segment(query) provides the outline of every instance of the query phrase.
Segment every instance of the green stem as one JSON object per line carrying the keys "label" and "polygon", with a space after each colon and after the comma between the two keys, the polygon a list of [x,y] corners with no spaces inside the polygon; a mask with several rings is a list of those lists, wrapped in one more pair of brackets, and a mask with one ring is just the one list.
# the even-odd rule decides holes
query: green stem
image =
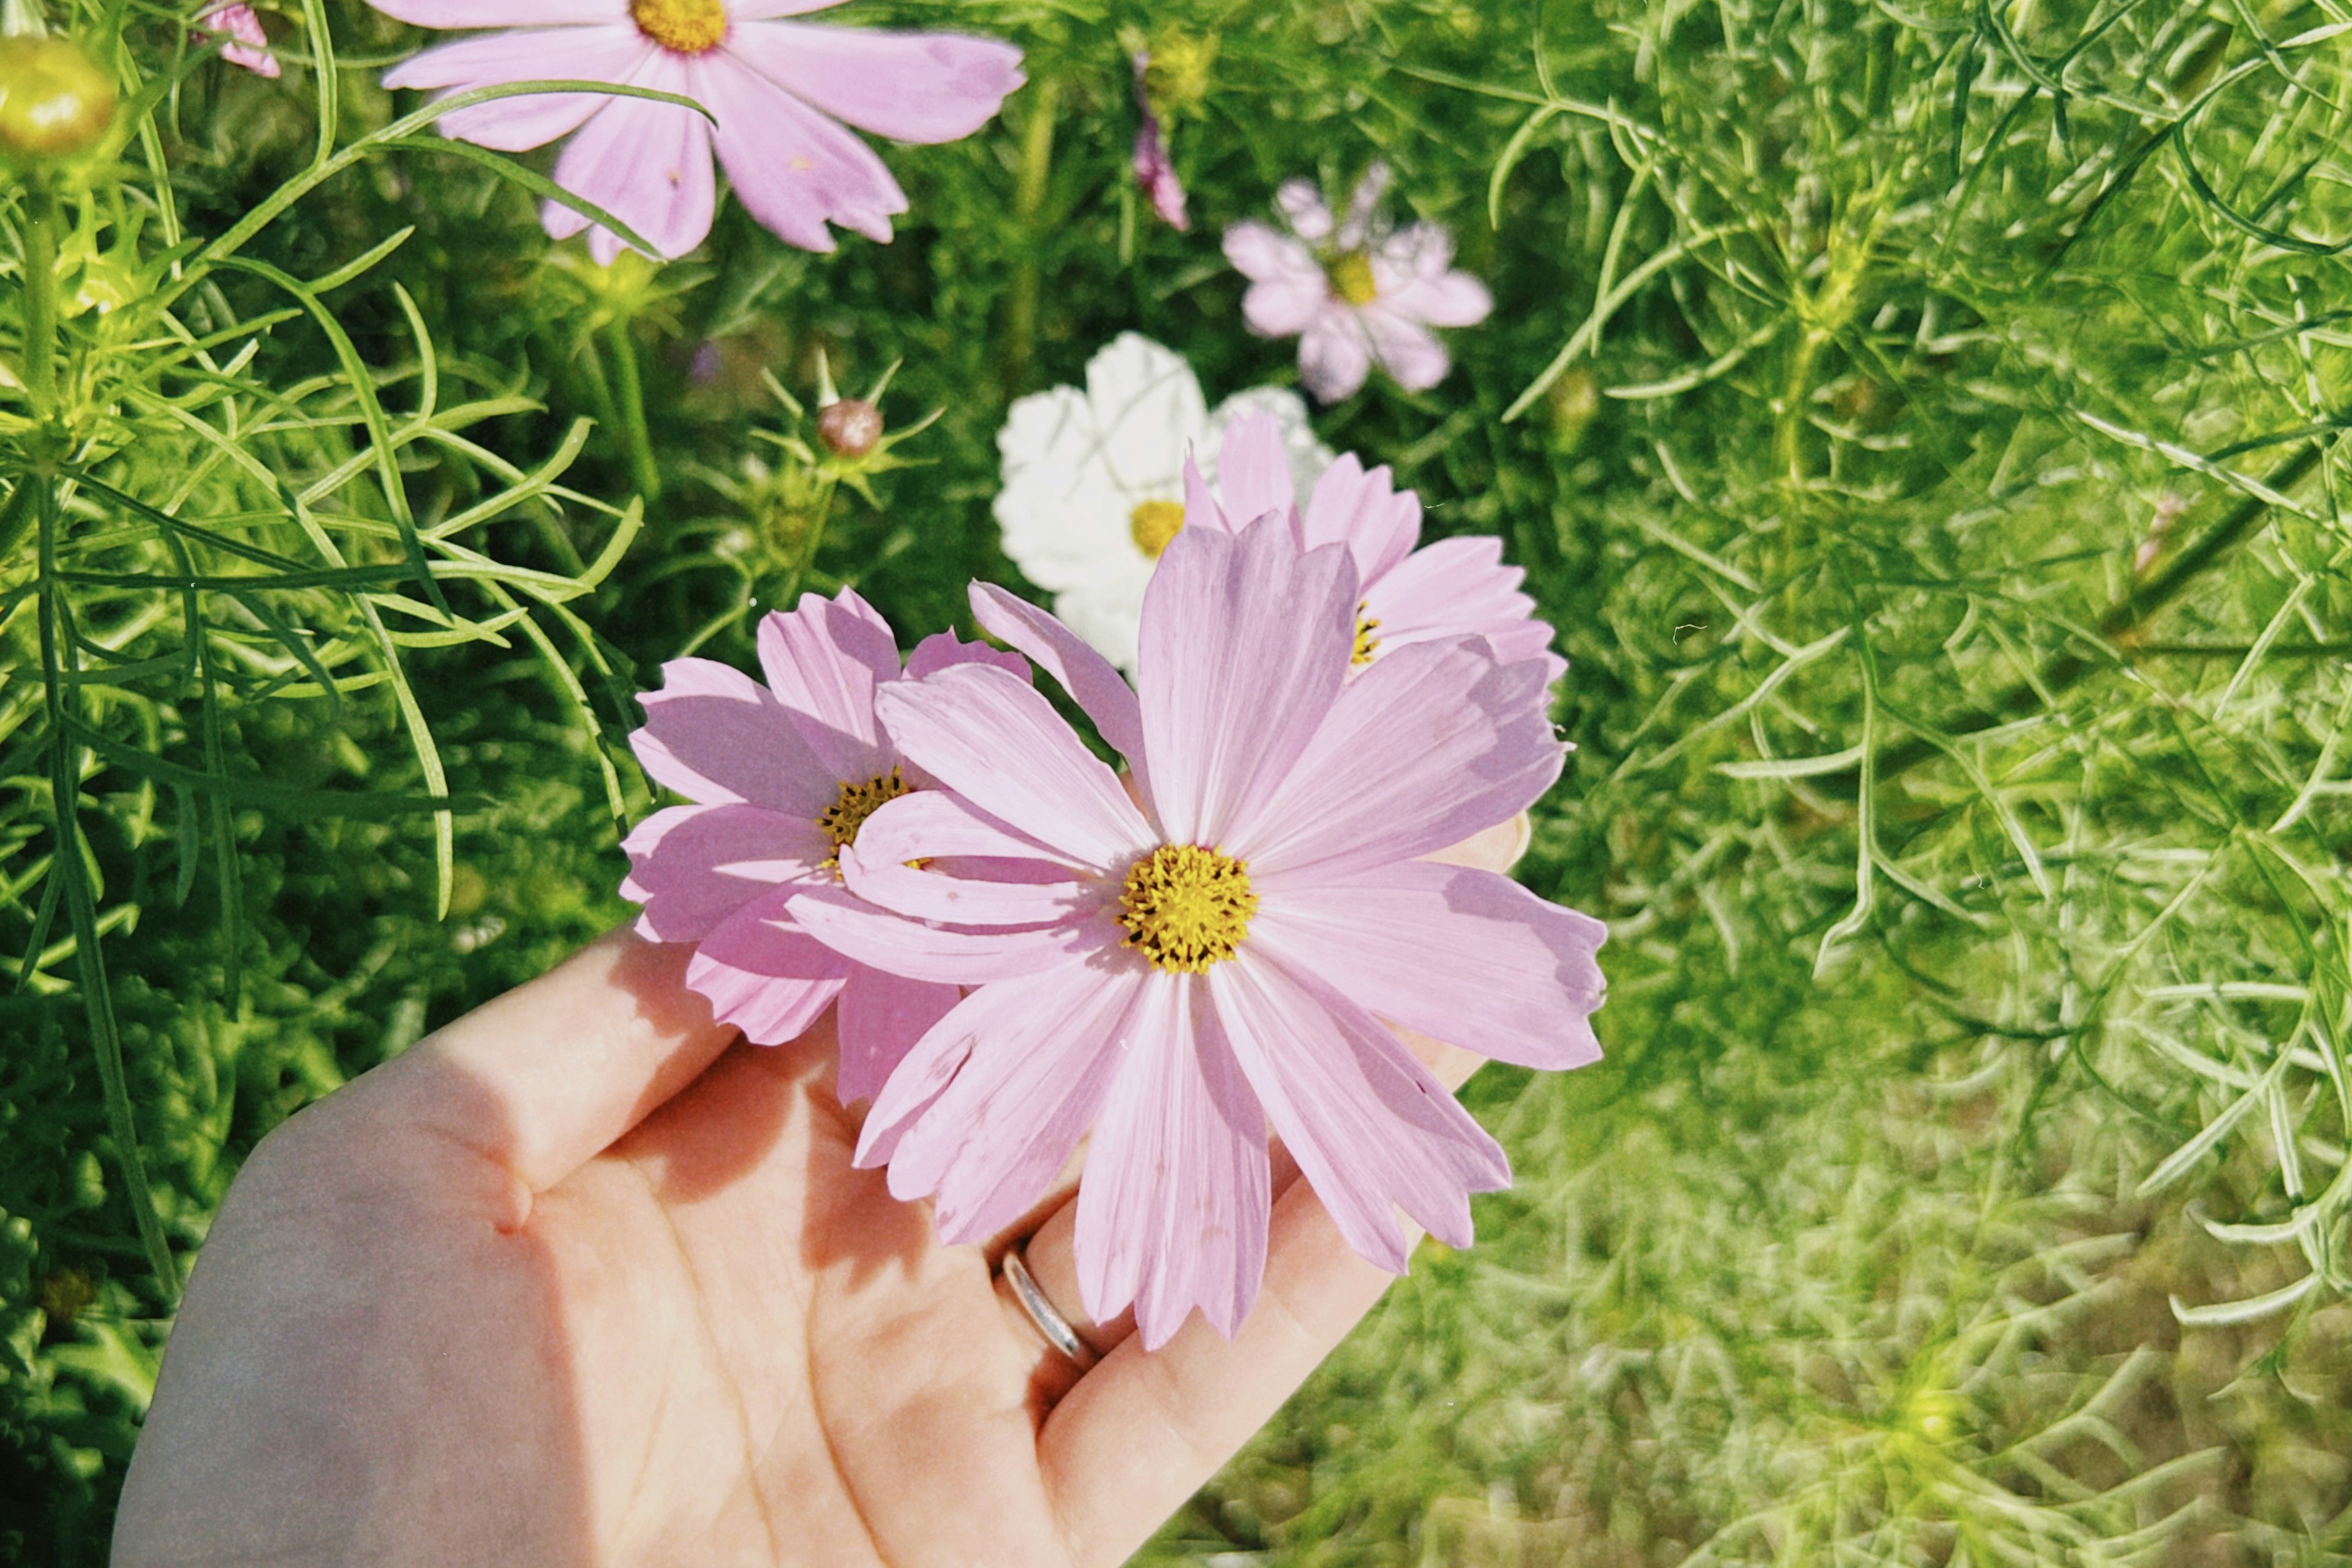
{"label": "green stem", "polygon": [[634,483],[648,503],[658,499],[661,493],[661,479],[649,436],[638,363],[627,320],[616,317],[606,328],[618,382],[617,398]]}
{"label": "green stem", "polygon": [[789,612],[797,602],[804,579],[813,566],[822,543],[836,493],[837,482],[828,478],[822,480],[814,507],[814,518],[798,559],[771,607]]}
{"label": "green stem", "polygon": [[1022,158],[1014,196],[1014,216],[1024,233],[1024,246],[1008,294],[1003,359],[1004,390],[1007,396],[1021,390],[1034,348],[1042,282],[1041,249],[1045,237],[1037,231],[1037,220],[1044,208],[1050,180],[1054,136],[1061,87],[1050,77],[1033,85],[1022,141]]}
{"label": "green stem", "polygon": [[37,423],[50,424],[58,419],[56,369],[57,325],[56,274],[58,205],[54,191],[45,177],[36,177],[26,192],[23,237],[24,289],[24,382]]}

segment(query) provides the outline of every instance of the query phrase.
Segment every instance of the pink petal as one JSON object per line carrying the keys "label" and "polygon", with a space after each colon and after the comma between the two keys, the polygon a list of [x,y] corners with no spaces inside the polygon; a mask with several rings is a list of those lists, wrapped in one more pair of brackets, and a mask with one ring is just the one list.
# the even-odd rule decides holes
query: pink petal
{"label": "pink petal", "polygon": [[947,33],[901,33],[785,23],[756,23],[734,28],[726,44],[729,52],[817,110],[860,129],[908,142],[932,143],[953,141],[974,132],[995,115],[1003,99],[1023,83],[1021,50],[997,41]]}
{"label": "pink petal", "polygon": [[898,682],[877,694],[877,709],[892,739],[909,760],[991,816],[1098,873],[1122,870],[1156,838],[1110,769],[1093,755],[1040,693],[995,668],[965,665],[939,672],[919,682]]}
{"label": "pink petal", "polygon": [[1309,180],[1295,178],[1284,183],[1276,193],[1276,203],[1297,237],[1311,245],[1318,244],[1329,237],[1334,227],[1334,216],[1318,187]]}
{"label": "pink petal", "polygon": [[1546,656],[1553,635],[1552,626],[1533,616],[1534,601],[1519,590],[1524,570],[1501,563],[1502,541],[1489,535],[1441,541],[1411,554],[1367,589],[1365,614],[1377,621],[1381,656],[1414,642],[1475,635],[1486,638],[1498,662],[1508,664]]}
{"label": "pink petal", "polygon": [[1601,1054],[1588,1018],[1606,996],[1596,955],[1608,932],[1599,921],[1538,898],[1506,877],[1479,869],[1415,860],[1310,887],[1286,881],[1265,896],[1252,924],[1249,941],[1291,971],[1314,973],[1382,1019],[1497,1059],[1555,1071],[1587,1065]]}
{"label": "pink petal", "polygon": [[976,985],[1039,973],[1118,944],[1121,929],[1105,918],[1040,930],[1012,931],[962,931],[947,930],[892,915],[836,889],[796,885],[790,889],[793,918],[799,927],[845,958],[911,979],[941,984]]}
{"label": "pink petal", "polygon": [[1221,243],[1228,261],[1247,277],[1255,280],[1312,279],[1320,286],[1324,271],[1306,245],[1262,222],[1246,219],[1226,227]]}
{"label": "pink petal", "polygon": [[[534,29],[482,36],[427,49],[384,75],[383,85],[395,88],[447,88],[455,91],[530,80],[578,79],[628,84],[652,65],[659,51],[631,26]],[[451,110],[435,123],[442,134],[502,151],[524,151],[570,133],[598,110],[624,100],[594,93],[533,93]]]}
{"label": "pink petal", "polygon": [[1484,321],[1492,310],[1493,298],[1484,284],[1469,274],[1450,270],[1453,247],[1450,236],[1435,225],[1419,223],[1395,234],[1371,259],[1380,302],[1406,319],[1441,327],[1467,327]]}
{"label": "pink petal", "polygon": [[991,665],[1026,682],[1032,679],[1029,664],[1019,652],[996,649],[979,642],[964,642],[951,630],[934,634],[919,643],[908,658],[903,674],[907,679],[919,679],[936,671],[960,664],[972,663]]}
{"label": "pink petal", "polygon": [[208,32],[226,35],[229,40],[222,48],[221,57],[226,63],[238,66],[266,79],[274,79],[281,75],[279,64],[268,50],[267,36],[250,5],[236,3],[215,5],[198,17],[198,26]]}
{"label": "pink petal", "polygon": [[1378,301],[1360,311],[1360,321],[1370,342],[1373,358],[1404,391],[1425,391],[1443,381],[1452,365],[1446,351],[1426,329],[1389,308],[1384,301]]}
{"label": "pink petal", "polygon": [[1154,974],[1145,988],[1139,1013],[1121,1041],[1125,1060],[1095,1126],[1080,1189],[1075,1248],[1086,1310],[1097,1321],[1108,1321],[1132,1303],[1144,1349],[1159,1350],[1197,1305],[1210,1324],[1230,1339],[1254,1302],[1265,1267],[1270,1200],[1265,1119],[1241,1070],[1203,979],[1191,974]]}
{"label": "pink petal", "polygon": [[1028,657],[1059,683],[1094,724],[1103,741],[1139,770],[1143,749],[1140,708],[1133,690],[1110,662],[1054,616],[994,585],[973,582],[969,597],[976,620],[984,629]]}
{"label": "pink petal", "polygon": [[372,8],[395,19],[425,27],[448,29],[541,26],[607,23],[630,24],[629,0],[369,0]]}
{"label": "pink petal", "polygon": [[[699,113],[679,106],[638,100],[617,100],[590,120],[560,153],[552,175],[555,183],[609,211],[638,232],[662,258],[676,258],[692,250],[709,233],[716,201],[709,123]],[[694,98],[696,83],[679,61],[661,53],[639,73],[642,85]],[[551,200],[542,208],[542,225],[552,237],[563,238],[589,226],[586,216]],[[619,247],[618,237],[600,228],[592,238],[591,254],[607,265]]]}
{"label": "pink petal", "polygon": [[638,697],[647,714],[647,723],[629,737],[648,776],[701,805],[747,802],[813,821],[837,800],[839,781],[811,752],[787,712],[764,688],[728,666],[701,658],[683,658],[663,666],[664,687]]}
{"label": "pink petal", "polygon": [[853,894],[898,915],[960,926],[1031,926],[1068,921],[1091,912],[1102,900],[1099,879],[1040,882],[972,879],[915,867],[908,862],[943,858],[974,857],[1036,859],[1047,852],[985,818],[958,798],[942,791],[924,791],[889,803],[861,826],[856,843],[840,855],[845,883]]}
{"label": "pink petal", "polygon": [[1350,194],[1348,210],[1334,238],[1335,248],[1347,253],[1362,249],[1371,234],[1380,205],[1391,184],[1391,173],[1385,162],[1377,160],[1368,166]]}
{"label": "pink petal", "polygon": [[1328,880],[1430,853],[1511,817],[1537,799],[1559,776],[1564,755],[1543,709],[1538,666],[1498,667],[1482,642],[1465,637],[1450,644],[1419,643],[1378,659],[1348,685],[1275,795],[1221,844],[1226,852],[1248,861],[1253,879],[1268,883],[1292,871],[1310,870],[1315,880]]}
{"label": "pink petal", "polygon": [[646,906],[636,929],[653,941],[696,942],[745,904],[763,896],[779,882],[814,875],[831,850],[830,842],[812,821],[750,805],[673,806],[655,813],[639,825],[621,845],[633,865],[621,894]]}
{"label": "pink petal", "polygon": [[730,0],[729,12],[734,20],[765,20],[814,13],[843,4],[847,0]]}
{"label": "pink petal", "polygon": [[1371,342],[1358,311],[1335,300],[1327,300],[1305,328],[1300,342],[1301,379],[1318,400],[1328,403],[1349,397],[1360,389],[1369,374],[1372,361]]}
{"label": "pink petal", "polygon": [[887,773],[897,759],[882,737],[874,715],[874,695],[878,683],[898,679],[900,668],[897,645],[887,622],[853,591],[845,588],[833,600],[804,593],[796,610],[768,614],[756,633],[760,659],[771,690],[793,718],[812,752],[840,783],[857,783]]}
{"label": "pink petal", "polygon": [[1273,1126],[1351,1248],[1392,1273],[1405,1272],[1411,1251],[1393,1217],[1393,1205],[1447,1245],[1465,1247],[1473,1237],[1467,1194],[1508,1186],[1509,1166],[1500,1149],[1389,1031],[1347,998],[1269,963],[1244,959],[1215,965],[1205,977],[1240,1066]]}
{"label": "pink petal", "polygon": [[[1187,527],[1170,543],[1146,592],[1139,657],[1140,702],[1154,811],[1170,842],[1220,846],[1282,784],[1339,693],[1352,649],[1358,588],[1352,563],[1342,549],[1299,553],[1286,519],[1266,517],[1235,536]],[[1326,791],[1339,774],[1316,781]]]}
{"label": "pink petal", "polygon": [[845,1106],[877,1095],[890,1074],[926,1033],[952,1009],[961,996],[957,987],[907,980],[863,965],[853,968],[838,1001],[837,1027],[841,1053],[836,1082],[836,1100]]}
{"label": "pink petal", "polygon": [[1271,511],[1288,522],[1295,501],[1294,482],[1278,421],[1272,415],[1257,414],[1239,418],[1228,428],[1218,459],[1219,484],[1226,517],[1242,525]]}
{"label": "pink petal", "polygon": [[798,1037],[833,1003],[852,968],[848,962],[792,924],[787,910],[796,890],[789,885],[778,888],[729,917],[700,941],[686,973],[688,986],[710,1001],[717,1021],[737,1026],[753,1045],[781,1045]]}
{"label": "pink petal", "polygon": [[[940,1239],[951,1246],[980,1240],[1014,1220],[1042,1196],[1097,1115],[1111,1080],[1129,1054],[1118,1046],[1150,969],[1139,960],[1106,968],[1072,963],[1023,983],[982,986],[926,1035],[878,1097],[860,1138],[859,1163],[868,1165],[875,1144],[890,1138],[889,1189],[901,1201],[932,1194]],[[942,1085],[938,1068],[970,1044]]]}
{"label": "pink petal", "polygon": [[908,209],[906,198],[880,159],[856,136],[792,96],[746,62],[723,50],[708,72],[702,100],[717,116],[716,148],[740,200],[754,218],[790,244],[822,253],[835,248],[828,220],[884,244],[892,238],[890,217]]}
{"label": "pink petal", "polygon": [[1419,535],[1423,509],[1415,492],[1392,490],[1390,469],[1384,466],[1367,472],[1354,454],[1344,454],[1319,478],[1303,515],[1300,536],[1306,549],[1340,541],[1349,544],[1367,595],[1380,577],[1406,557]]}

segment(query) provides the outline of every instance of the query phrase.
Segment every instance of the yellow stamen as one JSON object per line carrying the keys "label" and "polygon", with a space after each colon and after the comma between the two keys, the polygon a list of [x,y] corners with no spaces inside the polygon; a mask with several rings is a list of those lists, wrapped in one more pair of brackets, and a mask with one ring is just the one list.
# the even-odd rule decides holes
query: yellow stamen
{"label": "yellow stamen", "polygon": [[726,37],[729,24],[724,0],[630,0],[629,12],[639,31],[653,42],[675,53],[686,55],[702,54],[719,46]]}
{"label": "yellow stamen", "polygon": [[1213,849],[1192,845],[1167,845],[1135,863],[1129,872],[1120,900],[1119,922],[1129,934],[1122,945],[1136,948],[1151,963],[1165,971],[1199,973],[1234,956],[1259,901],[1251,889],[1245,863]]}
{"label": "yellow stamen", "polygon": [[1183,505],[1176,501],[1154,500],[1141,502],[1133,509],[1130,517],[1130,532],[1135,543],[1148,557],[1156,561],[1184,525]]}
{"label": "yellow stamen", "polygon": [[1333,289],[1349,303],[1360,307],[1370,304],[1378,298],[1379,290],[1369,258],[1362,252],[1351,252],[1340,257],[1331,264],[1329,274]]}
{"label": "yellow stamen", "polygon": [[1380,640],[1374,635],[1381,624],[1378,619],[1362,615],[1363,606],[1360,605],[1351,656],[1351,666],[1361,667],[1371,662],[1380,646]]}
{"label": "yellow stamen", "polygon": [[911,792],[912,787],[905,782],[897,767],[888,773],[859,783],[843,782],[836,803],[823,813],[817,823],[834,846],[835,854],[823,862],[824,868],[839,877],[839,850],[853,845],[863,823],[886,803]]}

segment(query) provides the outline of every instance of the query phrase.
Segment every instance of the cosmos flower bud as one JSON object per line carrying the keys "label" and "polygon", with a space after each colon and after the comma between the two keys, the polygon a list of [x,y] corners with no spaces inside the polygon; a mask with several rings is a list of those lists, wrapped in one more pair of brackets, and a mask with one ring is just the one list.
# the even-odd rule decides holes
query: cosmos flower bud
{"label": "cosmos flower bud", "polygon": [[834,401],[822,409],[817,419],[818,436],[826,448],[836,456],[853,460],[872,455],[881,440],[885,427],[882,414],[873,403],[862,399],[849,398]]}
{"label": "cosmos flower bud", "polygon": [[100,144],[113,122],[117,101],[113,82],[76,43],[65,37],[16,35],[0,38],[0,154],[22,162],[44,162],[87,153]]}

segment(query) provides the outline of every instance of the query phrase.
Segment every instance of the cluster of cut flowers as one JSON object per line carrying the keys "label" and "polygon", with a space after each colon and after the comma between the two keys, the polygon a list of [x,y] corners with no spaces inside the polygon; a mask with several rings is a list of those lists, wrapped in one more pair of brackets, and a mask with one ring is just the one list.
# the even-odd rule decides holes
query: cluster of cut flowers
{"label": "cluster of cut flowers", "polygon": [[[871,1100],[856,1154],[903,1199],[930,1198],[943,1242],[981,1242],[1034,1207],[1085,1143],[1075,1245],[1087,1311],[1106,1322],[1131,1307],[1146,1349],[1164,1343],[1193,1309],[1228,1335],[1247,1313],[1264,1270],[1271,1200],[1268,1135],[1277,1136],[1354,1249],[1401,1272],[1410,1247],[1395,1211],[1455,1247],[1470,1242],[1469,1194],[1507,1184],[1505,1156],[1391,1027],[1539,1068],[1593,1061],[1602,926],[1494,874],[1434,857],[1525,810],[1558,778],[1565,753],[1548,719],[1549,688],[1564,668],[1491,540],[1419,544],[1419,501],[1350,456],[1328,463],[1300,504],[1303,440],[1265,411],[1232,418],[1215,452],[1216,483],[1188,461],[1141,595],[1129,679],[1063,621],[990,584],[971,591],[977,623],[1012,652],[934,635],[903,663],[891,628],[850,589],[766,617],[757,642],[764,681],[698,658],[671,662],[633,741],[647,773],[688,801],[650,816],[625,842],[645,935],[696,944],[688,982],[754,1043],[787,1042],[835,1008],[841,1101]],[[1126,767],[1107,765],[1033,684],[1033,666],[1056,681]]]}

